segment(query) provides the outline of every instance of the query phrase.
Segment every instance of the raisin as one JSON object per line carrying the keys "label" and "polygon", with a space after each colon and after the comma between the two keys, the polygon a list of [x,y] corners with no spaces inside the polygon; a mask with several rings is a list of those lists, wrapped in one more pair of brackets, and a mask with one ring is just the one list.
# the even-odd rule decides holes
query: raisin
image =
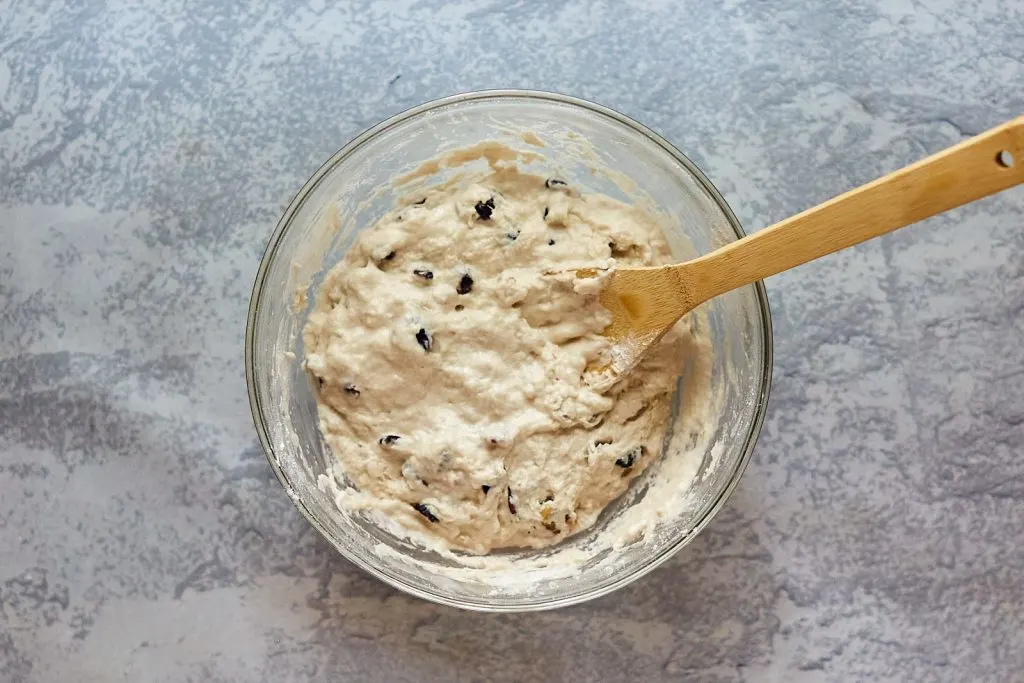
{"label": "raisin", "polygon": [[543,219],[545,219],[548,217],[549,213],[549,207],[545,207],[544,210],[543,215]]}
{"label": "raisin", "polygon": [[427,352],[431,352],[433,340],[424,328],[420,328],[416,334],[416,340],[423,349]]}
{"label": "raisin", "polygon": [[488,485],[482,485],[482,490],[485,495],[487,494],[492,487]]}
{"label": "raisin", "polygon": [[545,188],[552,189],[558,187],[565,187],[568,185],[565,181],[555,178],[550,178],[545,181]]}
{"label": "raisin", "polygon": [[426,200],[426,197],[425,197],[420,200],[414,203],[414,205],[421,205],[425,204]]}
{"label": "raisin", "polygon": [[553,246],[555,244],[555,240],[553,239],[549,239],[548,244],[549,246]]}
{"label": "raisin", "polygon": [[413,274],[424,279],[429,280],[433,280],[433,275],[432,271],[427,270],[423,269],[414,269]]}
{"label": "raisin", "polygon": [[359,396],[361,392],[354,383],[348,382],[343,387],[345,393],[356,396]]}
{"label": "raisin", "polygon": [[390,446],[394,444],[402,438],[399,435],[389,434],[384,436],[379,439],[379,443],[384,446]]}
{"label": "raisin", "polygon": [[415,510],[431,522],[435,523],[439,522],[439,519],[434,511],[427,504],[421,503],[415,503],[411,505]]}
{"label": "raisin", "polygon": [[546,522],[542,524],[547,530],[556,535],[560,533],[560,531],[557,526],[554,522]]}
{"label": "raisin", "polygon": [[512,514],[515,515],[517,514],[517,510],[515,505],[513,501],[513,494],[509,486],[507,489],[507,496],[508,506]]}
{"label": "raisin", "polygon": [[474,207],[480,220],[490,220],[495,206],[494,198],[492,197],[485,202],[479,200]]}
{"label": "raisin", "polygon": [[457,293],[460,295],[468,294],[471,290],[474,282],[472,278],[469,274],[464,274],[460,279],[457,288]]}
{"label": "raisin", "polygon": [[646,454],[646,446],[638,446],[628,450],[619,458],[615,461],[615,465],[625,469],[627,469],[633,466],[638,458]]}
{"label": "raisin", "polygon": [[455,306],[454,310],[458,312],[460,312],[464,310],[464,306],[461,304],[459,304]]}

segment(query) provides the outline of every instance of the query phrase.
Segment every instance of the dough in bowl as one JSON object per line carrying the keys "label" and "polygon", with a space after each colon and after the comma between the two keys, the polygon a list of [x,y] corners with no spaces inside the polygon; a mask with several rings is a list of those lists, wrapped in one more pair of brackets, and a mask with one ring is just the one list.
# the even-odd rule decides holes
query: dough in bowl
{"label": "dough in bowl", "polygon": [[526,174],[513,167],[500,167],[471,181],[447,184],[411,198],[364,232],[323,283],[304,332],[306,366],[317,388],[321,431],[349,483],[360,491],[359,505],[378,509],[403,525],[434,536],[449,548],[480,554],[504,547],[545,547],[591,526],[605,507],[661,453],[673,397],[691,338],[686,324],[677,325],[627,378],[601,394],[586,383],[583,370],[610,344],[601,334],[610,317],[597,300],[601,279],[576,279],[574,269],[665,264],[672,256],[655,216],[604,195],[581,193],[562,180]]}

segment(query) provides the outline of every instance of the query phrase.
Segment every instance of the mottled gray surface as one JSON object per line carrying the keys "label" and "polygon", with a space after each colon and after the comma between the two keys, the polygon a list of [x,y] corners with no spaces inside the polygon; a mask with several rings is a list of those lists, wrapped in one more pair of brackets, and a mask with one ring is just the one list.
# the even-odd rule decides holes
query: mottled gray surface
{"label": "mottled gray surface", "polygon": [[0,0],[0,682],[83,681],[656,681],[1020,681],[1024,673],[1024,190],[1018,189],[769,281],[776,331],[775,386],[761,442],[739,490],[708,530],[668,565],[615,596],[552,613],[495,617],[459,612],[406,597],[355,570],[307,527],[276,482],[255,439],[245,392],[242,351],[247,298],[262,249],[287,200],[323,159],[361,129],[412,104],[457,91],[500,86],[559,90],[607,103],[663,132],[707,171],[749,228],[757,228],[1024,111],[1024,5],[1015,0],[634,2],[426,1],[217,3]]}

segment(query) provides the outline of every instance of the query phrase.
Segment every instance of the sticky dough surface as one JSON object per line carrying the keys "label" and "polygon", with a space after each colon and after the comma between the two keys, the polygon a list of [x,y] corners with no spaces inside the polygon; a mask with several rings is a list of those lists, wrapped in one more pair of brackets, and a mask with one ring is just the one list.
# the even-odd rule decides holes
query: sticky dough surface
{"label": "sticky dough surface", "polygon": [[581,194],[568,185],[503,168],[468,184],[436,189],[395,209],[366,231],[324,281],[305,330],[306,366],[317,389],[321,430],[350,484],[359,490],[364,505],[378,509],[404,525],[436,536],[448,547],[481,554],[502,547],[540,547],[556,543],[585,528],[660,454],[689,334],[682,324],[665,337],[630,377],[600,394],[584,382],[584,370],[609,343],[600,333],[610,318],[596,300],[600,279],[576,279],[575,268],[653,265],[670,262],[671,254],[656,220],[637,208],[602,195]]}

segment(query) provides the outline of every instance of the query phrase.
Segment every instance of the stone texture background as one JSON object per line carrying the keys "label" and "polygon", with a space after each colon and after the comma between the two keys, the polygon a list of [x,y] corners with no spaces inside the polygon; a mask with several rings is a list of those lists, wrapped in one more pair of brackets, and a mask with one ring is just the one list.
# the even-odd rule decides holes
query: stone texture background
{"label": "stone texture background", "polygon": [[1024,641],[1024,187],[768,281],[776,328],[775,386],[762,439],[740,488],[710,528],[668,565],[623,592],[554,613],[501,616],[466,614],[406,597],[355,570],[309,529],[273,478],[254,436],[241,356],[247,299],[262,249],[287,200],[322,160],[364,127],[420,101],[479,87],[524,87],[564,91],[615,107],[661,131],[707,171],[749,229],[756,229],[1024,111],[1024,5],[1014,0],[602,1],[191,2],[186,0],[0,0],[0,681],[410,681],[999,681],[1022,680]]}

